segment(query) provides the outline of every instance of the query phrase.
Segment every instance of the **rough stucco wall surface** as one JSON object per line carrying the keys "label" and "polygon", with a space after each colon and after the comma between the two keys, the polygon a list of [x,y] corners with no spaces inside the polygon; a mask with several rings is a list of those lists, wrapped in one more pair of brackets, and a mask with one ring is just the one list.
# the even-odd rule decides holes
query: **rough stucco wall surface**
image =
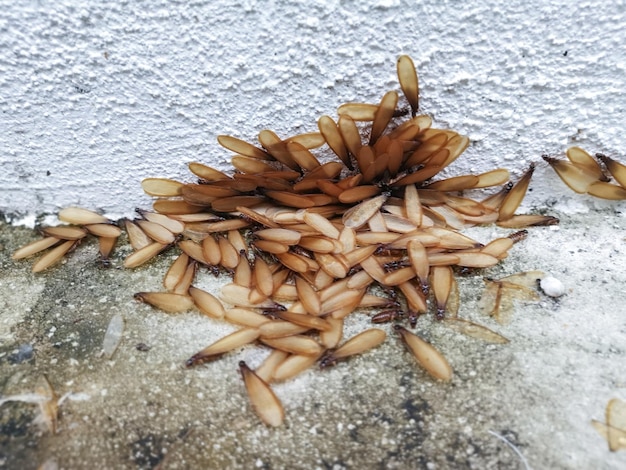
{"label": "rough stucco wall surface", "polygon": [[[589,149],[619,156],[622,148],[626,82],[626,7],[624,2],[469,2],[383,0],[357,3],[333,1],[293,2],[165,2],[96,2],[85,5],[73,1],[13,3],[5,2],[0,21],[0,128],[0,212],[20,217],[54,213],[61,207],[74,204],[102,210],[113,216],[129,215],[135,207],[150,204],[138,184],[143,177],[160,176],[189,179],[186,163],[196,160],[227,169],[230,155],[216,144],[215,136],[228,133],[253,142],[260,129],[271,128],[282,136],[316,129],[316,119],[349,99],[376,103],[387,89],[396,88],[395,59],[403,52],[414,57],[422,85],[422,109],[435,117],[435,123],[469,135],[473,145],[450,170],[452,175],[504,166],[519,173],[543,153],[561,154],[573,141]],[[573,197],[543,164],[537,173],[528,205],[558,204],[561,210],[586,211],[598,202]]]}

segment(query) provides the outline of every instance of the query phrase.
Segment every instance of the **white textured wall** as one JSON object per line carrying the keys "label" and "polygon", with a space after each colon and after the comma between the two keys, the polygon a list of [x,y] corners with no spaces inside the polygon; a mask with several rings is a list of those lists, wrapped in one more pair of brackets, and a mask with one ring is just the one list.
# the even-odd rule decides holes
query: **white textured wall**
{"label": "white textured wall", "polygon": [[[435,123],[470,135],[474,145],[454,164],[453,173],[488,170],[499,164],[519,172],[543,153],[560,153],[572,143],[623,158],[626,109],[626,5],[624,1],[415,1],[386,0],[357,2],[341,1],[132,1],[84,2],[64,0],[15,3],[2,0],[0,22],[0,213],[23,216],[51,213],[64,206],[79,204],[117,216],[131,213],[134,207],[150,204],[138,185],[143,177],[160,176],[189,179],[186,163],[196,160],[227,169],[229,157],[216,143],[215,135],[227,133],[252,141],[263,128],[272,128],[282,136],[316,129],[316,118],[348,100],[376,101],[395,84],[395,60],[403,52],[414,57],[421,79],[423,109],[435,117]],[[583,211],[598,203],[572,195],[544,165],[538,170],[528,203]]]}

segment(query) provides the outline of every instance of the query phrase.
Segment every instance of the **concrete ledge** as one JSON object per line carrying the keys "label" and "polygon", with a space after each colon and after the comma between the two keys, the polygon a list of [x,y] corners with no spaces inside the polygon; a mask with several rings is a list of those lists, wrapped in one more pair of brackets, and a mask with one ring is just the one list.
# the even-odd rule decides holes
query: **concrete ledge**
{"label": "concrete ledge", "polygon": [[[169,315],[133,301],[133,292],[160,289],[161,278],[173,255],[168,253],[150,265],[133,270],[118,268],[129,249],[122,244],[109,270],[95,265],[96,246],[81,246],[66,263],[38,276],[30,273],[30,263],[10,261],[12,251],[35,237],[30,230],[0,225],[0,303],[0,371],[2,396],[31,392],[45,373],[60,394],[72,391],[85,399],[63,403],[58,434],[41,433],[33,423],[36,406],[12,402],[0,406],[0,457],[7,468],[31,468],[53,457],[61,468],[152,468],[167,457],[166,468],[524,468],[517,455],[490,431],[505,437],[519,449],[532,468],[619,468],[624,453],[610,454],[606,443],[589,424],[592,418],[603,420],[605,406],[611,397],[625,398],[623,371],[626,349],[622,310],[626,273],[623,218],[612,212],[596,212],[580,216],[562,216],[561,227],[532,229],[529,238],[515,247],[508,259],[486,273],[494,277],[534,269],[548,271],[565,283],[567,294],[558,301],[544,296],[539,304],[518,305],[512,324],[502,327],[477,312],[477,302],[483,289],[482,272],[461,279],[461,315],[496,329],[512,341],[506,346],[493,346],[454,333],[429,318],[421,318],[417,330],[444,352],[456,371],[451,384],[436,383],[414,364],[392,333],[380,348],[324,371],[314,369],[274,388],[286,407],[286,425],[268,430],[251,411],[236,365],[240,359],[257,366],[265,354],[260,347],[250,346],[206,365],[187,370],[181,366],[186,358],[229,331],[231,327],[195,313]],[[127,320],[123,341],[112,361],[99,357],[105,328],[115,312]],[[201,271],[200,285],[216,293],[225,280]],[[359,331],[369,325],[369,314],[355,314],[350,317],[350,331]],[[499,230],[481,227],[471,234],[479,240],[488,240]],[[20,354],[20,345],[32,345],[32,358]],[[148,352],[136,349],[139,342],[149,346]]]}

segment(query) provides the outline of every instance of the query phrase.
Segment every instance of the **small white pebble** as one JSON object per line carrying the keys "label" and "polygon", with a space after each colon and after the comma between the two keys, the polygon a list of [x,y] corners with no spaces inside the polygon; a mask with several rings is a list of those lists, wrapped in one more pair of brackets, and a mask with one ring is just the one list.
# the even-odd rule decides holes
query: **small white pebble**
{"label": "small white pebble", "polygon": [[540,286],[545,294],[551,297],[559,297],[565,294],[565,289],[561,281],[551,276],[547,276],[540,280]]}

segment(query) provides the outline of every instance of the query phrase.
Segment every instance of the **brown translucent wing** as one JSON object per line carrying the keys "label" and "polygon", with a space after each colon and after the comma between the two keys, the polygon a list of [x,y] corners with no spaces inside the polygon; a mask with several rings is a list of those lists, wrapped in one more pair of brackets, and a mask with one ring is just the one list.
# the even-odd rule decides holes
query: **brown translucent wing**
{"label": "brown translucent wing", "polygon": [[48,399],[39,403],[41,416],[49,431],[53,434],[57,432],[58,419],[59,397],[46,375],[43,375],[43,382],[37,389],[36,393],[47,398]]}
{"label": "brown translucent wing", "polygon": [[204,211],[202,205],[192,205],[183,200],[156,199],[153,204],[153,209],[161,214],[176,215],[185,215]]}
{"label": "brown translucent wing", "polygon": [[200,311],[208,316],[215,318],[223,318],[225,315],[225,309],[219,300],[211,294],[196,287],[190,287],[189,293],[195,305]]}
{"label": "brown translucent wing", "polygon": [[486,288],[480,301],[480,307],[482,312],[495,318],[499,323],[504,324],[509,323],[517,301],[536,301],[540,300],[537,292],[530,288],[509,282],[500,280],[484,280],[487,284]]}
{"label": "brown translucent wing", "polygon": [[[411,184],[416,184],[421,183],[432,177],[441,171],[442,167],[440,166],[428,166],[424,168],[413,173],[411,173],[401,178],[393,184],[396,186],[403,186]],[[445,152],[446,156],[448,153],[448,149],[444,149],[440,152]]]}
{"label": "brown translucent wing", "polygon": [[268,150],[273,146],[282,142],[282,141],[275,132],[270,130],[266,129],[261,131],[258,135],[258,140],[265,149]]}
{"label": "brown translucent wing", "polygon": [[353,207],[344,213],[342,220],[345,226],[356,230],[366,223],[382,207],[388,196],[382,195],[365,201]]}
{"label": "brown translucent wing", "polygon": [[394,91],[389,91],[384,95],[376,112],[372,125],[369,144],[373,145],[383,133],[393,116],[398,100],[398,94]]}
{"label": "brown translucent wing", "polygon": [[608,404],[606,410],[606,422],[608,429],[608,440],[610,451],[616,451],[620,449],[626,448],[626,402],[619,399],[611,399]]}
{"label": "brown translucent wing", "polygon": [[447,140],[446,147],[449,151],[449,156],[441,166],[446,167],[449,165],[455,160],[466,150],[470,143],[469,138],[463,135],[457,135]]}
{"label": "brown translucent wing", "polygon": [[604,175],[600,166],[594,158],[587,152],[579,147],[571,147],[566,151],[566,155],[569,160],[573,163],[585,168],[590,174],[594,175],[595,179],[604,179]]}
{"label": "brown translucent wing", "polygon": [[388,147],[387,151],[389,155],[389,159],[387,168],[391,176],[394,177],[396,176],[402,166],[403,154],[403,150],[402,143],[398,140],[392,140]]}
{"label": "brown translucent wing", "polygon": [[[210,206],[212,202],[219,197],[232,196],[239,193],[232,194],[234,193],[229,190],[229,194],[219,195],[213,194],[213,187],[206,185],[187,184],[181,189],[181,193],[186,203],[198,206]],[[214,188],[221,191],[226,188]]]}
{"label": "brown translucent wing", "polygon": [[176,286],[182,279],[189,263],[189,258],[187,254],[183,253],[177,257],[177,258],[171,265],[163,279],[163,284],[164,288],[168,291],[172,291]]}
{"label": "brown translucent wing", "polygon": [[312,366],[319,358],[319,356],[314,356],[298,355],[292,354],[278,365],[272,375],[272,381],[285,381],[298,375]]}
{"label": "brown translucent wing", "polygon": [[[171,231],[172,233],[179,234],[183,232],[185,228],[184,221],[183,223],[182,219],[178,220],[163,214],[142,210],[136,210],[143,218],[147,220],[161,225]],[[91,231],[91,226],[87,226],[86,228]]]}
{"label": "brown translucent wing", "polygon": [[359,167],[361,173],[363,178],[369,167],[373,165],[375,158],[375,154],[371,146],[364,146],[360,148],[359,152],[356,156],[357,163]]}
{"label": "brown translucent wing", "polygon": [[418,226],[421,226],[423,213],[419,195],[416,188],[415,184],[410,184],[405,187],[404,200],[405,211],[407,218]]}
{"label": "brown translucent wing", "polygon": [[550,165],[561,179],[569,188],[578,193],[586,193],[589,186],[593,183],[598,180],[595,173],[591,171],[586,167],[579,164],[553,158],[546,156],[542,156],[543,159],[550,164]]}
{"label": "brown translucent wing", "polygon": [[413,355],[415,359],[429,374],[438,379],[445,381],[451,380],[453,372],[451,366],[443,355],[432,345],[399,325],[395,325],[394,329],[399,335],[403,342]]}
{"label": "brown translucent wing", "polygon": [[272,157],[263,150],[249,143],[235,137],[224,135],[219,135],[217,138],[218,142],[225,148],[239,154],[253,158],[264,160],[272,160]]}
{"label": "brown translucent wing", "polygon": [[[609,442],[609,447],[611,451],[615,451],[623,449],[626,449],[626,430],[622,429],[615,428],[606,424],[596,420],[592,420],[591,423],[594,428],[597,432]],[[617,448],[611,448],[609,440],[609,432],[611,432],[613,436],[617,436]]]}
{"label": "brown translucent wing", "polygon": [[36,273],[40,272],[55,264],[61,260],[78,242],[70,240],[71,241],[66,241],[50,250],[35,262],[32,267],[32,271]]}
{"label": "brown translucent wing", "polygon": [[377,185],[363,185],[345,190],[338,196],[339,201],[343,203],[355,203],[366,200],[379,194],[381,190]]}
{"label": "brown translucent wing", "polygon": [[609,157],[604,155],[598,154],[597,156],[605,165],[611,174],[615,179],[622,187],[626,188],[626,165],[623,164]]}
{"label": "brown translucent wing", "polygon": [[194,281],[198,266],[196,262],[192,260],[187,267],[182,277],[175,287],[171,292],[174,293],[183,295],[187,294],[192,283]]}
{"label": "brown translucent wing", "polygon": [[429,189],[441,191],[460,191],[475,188],[479,182],[479,177],[474,175],[465,175],[461,176],[458,176],[437,181],[430,184],[426,187]]}
{"label": "brown translucent wing", "polygon": [[237,155],[231,158],[231,163],[234,168],[243,173],[253,174],[266,172],[267,171],[274,171],[277,169],[275,167],[265,161],[243,156]]}
{"label": "brown translucent wing", "polygon": [[353,337],[347,340],[344,344],[328,355],[322,360],[320,366],[323,367],[334,364],[337,360],[342,359],[365,352],[381,344],[386,339],[386,334],[382,329],[373,328],[364,331]]}
{"label": "brown translucent wing", "polygon": [[148,261],[154,257],[159,253],[164,250],[169,246],[165,245],[155,242],[153,242],[137,250],[126,258],[123,265],[127,268],[133,268],[138,266]]}
{"label": "brown translucent wing", "polygon": [[435,133],[424,140],[423,139],[418,147],[405,162],[405,167],[412,167],[422,163],[427,160],[436,152],[443,148],[448,140],[448,136],[444,131]]}
{"label": "brown translucent wing", "polygon": [[307,133],[295,135],[284,140],[288,142],[296,142],[300,144],[309,149],[312,149],[320,147],[326,142],[322,134],[317,132],[310,132],[312,133]]}
{"label": "brown translucent wing", "polygon": [[496,169],[477,175],[479,179],[478,184],[473,188],[483,188],[504,184],[510,179],[509,171],[505,169]]}
{"label": "brown translucent wing", "polygon": [[176,237],[173,233],[163,226],[159,224],[145,220],[138,220],[136,223],[151,239],[164,245],[168,245],[174,242]]}
{"label": "brown translucent wing", "polygon": [[503,221],[511,218],[521,203],[526,194],[531,179],[534,172],[535,166],[531,165],[529,169],[511,189],[504,197],[499,208],[499,220]]}
{"label": "brown translucent wing", "polygon": [[412,59],[407,55],[403,55],[398,58],[397,65],[397,72],[401,88],[405,96],[411,107],[412,116],[416,115],[419,105],[419,86],[417,73]]}
{"label": "brown translucent wing", "polygon": [[545,226],[556,225],[559,223],[559,219],[552,216],[533,214],[524,214],[520,215],[515,215],[505,221],[498,221],[497,225],[504,228],[522,228],[534,226]]}
{"label": "brown translucent wing", "polygon": [[[348,151],[354,156],[358,155],[359,152],[362,145],[360,134],[354,120],[350,117],[346,115],[339,117],[337,125]],[[351,161],[346,163],[350,163],[347,168],[352,169]]]}
{"label": "brown translucent wing", "polygon": [[430,283],[435,299],[437,310],[437,318],[443,318],[446,311],[449,296],[452,290],[452,285],[454,278],[454,276],[451,268],[447,266],[433,266],[431,269],[431,276]]}
{"label": "brown translucent wing", "polygon": [[193,299],[187,295],[162,292],[139,292],[133,295],[135,299],[141,302],[146,303],[158,309],[171,313],[179,313],[188,311],[194,307]]}
{"label": "brown translucent wing", "polygon": [[146,178],[140,182],[145,193],[151,196],[164,197],[171,197],[180,195],[180,193],[183,183],[174,180],[162,178]]}
{"label": "brown translucent wing", "polygon": [[228,180],[232,178],[220,171],[208,166],[197,162],[193,162],[188,165],[191,172],[200,178],[206,181],[213,181]]}
{"label": "brown translucent wing", "polygon": [[418,142],[417,135],[424,131],[430,127],[432,123],[432,119],[430,117],[423,115],[419,115],[403,123],[391,131],[387,135],[392,139],[398,139],[406,142],[410,149],[413,145],[417,140]]}
{"label": "brown translucent wing", "polygon": [[479,304],[479,308],[481,312],[489,316],[494,316],[499,313],[502,293],[502,285],[497,281],[484,279],[485,285]]}
{"label": "brown translucent wing", "polygon": [[462,214],[468,216],[477,217],[479,216],[494,213],[490,209],[478,202],[472,199],[447,195],[445,197],[445,202],[449,207]]}
{"label": "brown translucent wing", "polygon": [[300,144],[296,142],[288,142],[286,145],[288,151],[292,158],[297,164],[299,167],[309,171],[311,171],[319,167],[320,165],[319,161],[315,157],[307,148]]}
{"label": "brown translucent wing", "polygon": [[260,333],[258,329],[254,328],[242,328],[220,339],[206,347],[189,358],[185,363],[186,367],[191,367],[206,362],[210,361],[219,357],[223,354],[231,351],[235,349],[253,342],[259,337]]}
{"label": "brown translucent wing", "polygon": [[382,176],[389,166],[390,156],[388,153],[385,153],[376,157],[374,163],[368,167],[366,171],[363,174],[363,182],[370,182],[377,178]]}
{"label": "brown translucent wing", "polygon": [[374,104],[354,103],[345,103],[340,106],[337,111],[339,116],[349,116],[352,120],[357,121],[373,121],[375,117],[376,112],[378,109],[378,105]]}
{"label": "brown translucent wing", "polygon": [[115,225],[109,224],[92,224],[84,226],[90,233],[99,237],[114,238],[118,238],[121,234],[121,229]]}
{"label": "brown translucent wing", "polygon": [[77,207],[70,207],[61,210],[58,214],[59,220],[70,224],[81,225],[99,223],[109,223],[110,221],[105,217],[90,210]]}
{"label": "brown translucent wing", "polygon": [[270,353],[256,370],[255,372],[259,378],[263,380],[268,383],[272,380],[274,374],[279,365],[285,361],[289,355],[289,353],[275,349]]}
{"label": "brown translucent wing", "polygon": [[613,200],[622,200],[626,199],[626,188],[621,186],[601,181],[596,181],[588,186],[587,192],[590,195],[604,199]]}
{"label": "brown translucent wing", "polygon": [[505,281],[509,283],[520,285],[532,289],[536,287],[538,281],[545,277],[545,272],[538,270],[532,270],[534,271],[529,271],[517,273],[501,278],[500,281]]}
{"label": "brown translucent wing", "polygon": [[509,340],[503,336],[484,326],[470,321],[459,318],[446,318],[444,321],[447,326],[460,333],[473,338],[482,340],[489,343],[496,344],[505,344],[509,342]]}
{"label": "brown translucent wing", "polygon": [[240,212],[244,217],[266,227],[273,228],[279,228],[279,225],[274,222],[270,219],[264,215],[250,208],[242,206],[237,206],[236,211]]}
{"label": "brown translucent wing", "polygon": [[220,212],[231,212],[236,211],[237,207],[242,206],[246,206],[251,207],[259,204],[265,201],[264,196],[231,196],[233,197],[228,197],[216,199],[210,203],[213,210]]}
{"label": "brown translucent wing", "polygon": [[311,198],[306,195],[302,195],[288,192],[284,191],[267,191],[266,194],[268,197],[280,203],[291,207],[300,208],[309,208],[315,206],[315,202]]}
{"label": "brown translucent wing", "polygon": [[38,253],[58,243],[62,240],[54,237],[45,237],[47,238],[40,239],[26,245],[17,250],[12,256],[12,259],[16,260],[24,258]]}
{"label": "brown translucent wing", "polygon": [[325,140],[333,151],[347,167],[350,167],[350,158],[342,136],[336,124],[332,118],[328,116],[322,116],[318,121],[318,126],[322,135],[323,135]]}
{"label": "brown translucent wing", "polygon": [[323,164],[306,174],[302,179],[302,181],[307,181],[309,180],[314,181],[318,179],[332,179],[338,177],[344,167],[338,162],[328,162]]}
{"label": "brown translucent wing", "polygon": [[447,302],[446,310],[447,316],[453,318],[457,317],[460,303],[460,298],[458,284],[456,278],[452,275],[452,282],[450,291]]}

